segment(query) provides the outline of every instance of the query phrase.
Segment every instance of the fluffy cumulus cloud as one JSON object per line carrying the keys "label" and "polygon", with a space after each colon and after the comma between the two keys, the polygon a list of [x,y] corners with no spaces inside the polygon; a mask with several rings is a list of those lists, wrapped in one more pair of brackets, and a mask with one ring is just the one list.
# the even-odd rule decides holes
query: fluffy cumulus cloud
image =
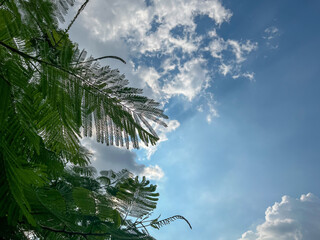
{"label": "fluffy cumulus cloud", "polygon": [[[131,84],[135,87],[144,88],[144,94],[160,102],[164,108],[169,101],[174,96],[183,101],[188,100],[188,106],[192,106],[192,101],[200,99],[209,124],[218,114],[215,108],[215,101],[209,87],[213,82],[213,77],[228,77],[254,79],[254,73],[242,70],[242,64],[247,58],[249,54],[257,48],[255,41],[230,39],[220,36],[219,31],[223,24],[231,21],[232,14],[231,10],[227,9],[220,0],[208,0],[204,1],[192,0],[171,1],[167,0],[137,0],[133,1],[125,0],[120,1],[102,0],[98,0],[89,2],[75,24],[73,33],[80,39],[83,47],[94,45],[95,52],[102,55],[120,54],[126,58],[128,64],[119,70],[125,73]],[[197,32],[197,16],[206,16],[216,24],[209,24],[205,33]],[[176,120],[170,123],[176,127],[160,132],[160,141],[167,139],[166,134],[179,126]],[[155,147],[147,152],[149,158],[156,148]],[[78,6],[82,5],[79,1]]]}
{"label": "fluffy cumulus cloud", "polygon": [[265,215],[265,222],[257,226],[255,231],[248,231],[242,235],[242,237],[238,240],[275,240],[273,239],[282,240],[316,240],[320,239],[320,199],[311,193],[302,196],[298,199],[295,199],[288,196],[283,196],[280,203],[277,202],[266,210]]}

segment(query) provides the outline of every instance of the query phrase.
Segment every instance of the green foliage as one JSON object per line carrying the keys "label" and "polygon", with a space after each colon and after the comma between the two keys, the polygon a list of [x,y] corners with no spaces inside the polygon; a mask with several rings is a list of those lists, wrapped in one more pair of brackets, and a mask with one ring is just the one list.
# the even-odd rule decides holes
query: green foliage
{"label": "green foliage", "polygon": [[143,177],[142,181],[140,183],[138,177],[133,178],[135,179],[129,178],[122,183],[115,185],[118,189],[115,196],[118,204],[118,209],[125,217],[129,215],[130,216],[138,218],[141,218],[146,215],[151,211],[156,208],[156,203],[158,199],[159,194],[155,193],[156,187],[155,185],[149,185],[150,182]]}
{"label": "green foliage", "polygon": [[[126,170],[116,173],[112,171],[105,171],[98,177],[94,174],[96,170],[91,167],[82,167],[89,169],[81,171],[89,174],[81,174],[78,167],[69,167],[64,170],[62,174],[57,178],[51,178],[49,184],[41,187],[33,187],[28,190],[25,195],[30,205],[31,213],[36,223],[35,227],[23,219],[17,221],[15,227],[12,227],[10,234],[22,232],[32,234],[34,239],[83,239],[153,239],[146,230],[147,225],[158,229],[162,226],[176,219],[185,219],[181,216],[176,216],[159,221],[158,219],[148,220],[149,217],[156,205],[158,193],[155,193],[155,186],[150,184],[144,177],[141,182]],[[105,180],[110,175],[109,183],[105,185]]]}

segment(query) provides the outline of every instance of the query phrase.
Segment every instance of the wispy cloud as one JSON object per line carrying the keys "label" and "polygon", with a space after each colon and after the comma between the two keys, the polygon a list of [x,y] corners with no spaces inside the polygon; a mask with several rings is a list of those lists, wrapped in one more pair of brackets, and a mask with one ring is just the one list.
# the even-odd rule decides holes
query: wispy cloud
{"label": "wispy cloud", "polygon": [[265,39],[266,43],[267,46],[271,49],[277,49],[279,46],[278,39],[280,35],[280,33],[279,29],[275,26],[270,26],[272,27],[269,27],[264,30],[263,39]]}
{"label": "wispy cloud", "polygon": [[[216,67],[218,68],[220,74],[224,76],[231,75],[235,79],[241,77],[247,78],[251,81],[255,80],[254,79],[254,73],[243,72],[241,65],[246,60],[248,55],[253,51],[255,51],[258,47],[258,43],[248,40],[244,42],[239,41],[232,39],[228,39],[226,40],[216,34],[216,30],[208,35],[212,36],[212,40],[205,49],[205,51],[209,51],[212,57],[220,60],[220,65]],[[234,57],[230,57],[230,53],[232,56]]]}
{"label": "wispy cloud", "polygon": [[214,38],[216,39],[212,40],[207,49],[209,50],[212,57],[221,59],[222,57],[222,51],[226,50],[227,48],[228,47],[226,42],[221,38]]}
{"label": "wispy cloud", "polygon": [[264,32],[265,32],[265,34],[264,38],[268,40],[274,39],[275,37],[279,36],[279,29],[277,27],[273,26],[266,28]]}
{"label": "wispy cloud", "polygon": [[244,56],[257,48],[257,43],[254,43],[249,40],[248,39],[245,43],[241,43],[235,40],[228,40],[227,42],[230,47],[231,47],[233,52],[235,55],[237,63],[240,63],[247,59]]}
{"label": "wispy cloud", "polygon": [[230,74],[231,69],[232,71],[232,67],[231,65],[227,65],[223,63],[219,66],[219,69],[222,75],[223,74],[225,77],[229,72]]}
{"label": "wispy cloud", "polygon": [[268,207],[265,213],[265,222],[257,226],[255,231],[246,231],[239,240],[275,240],[273,239],[282,240],[313,240],[320,239],[320,199],[311,193],[307,193],[309,194],[303,195],[298,199],[295,199],[288,196],[283,196],[280,203],[276,202],[272,207]]}
{"label": "wispy cloud", "polygon": [[209,124],[212,122],[213,118],[219,117],[219,115],[216,109],[215,104],[216,106],[216,100],[215,102],[214,97],[212,93],[208,92],[205,96],[207,100],[207,102],[206,100],[208,110],[207,113],[206,119]]}
{"label": "wispy cloud", "polygon": [[255,76],[254,72],[247,72],[238,74],[232,76],[233,79],[237,79],[241,77],[246,78],[253,82],[255,81]]}

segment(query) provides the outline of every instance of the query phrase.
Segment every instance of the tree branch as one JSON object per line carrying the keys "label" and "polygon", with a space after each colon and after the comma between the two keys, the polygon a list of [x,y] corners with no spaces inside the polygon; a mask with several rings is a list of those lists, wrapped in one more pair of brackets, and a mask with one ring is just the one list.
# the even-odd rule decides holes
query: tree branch
{"label": "tree branch", "polygon": [[77,12],[77,13],[68,26],[65,30],[63,35],[56,43],[54,47],[58,45],[62,40],[64,38],[65,38],[68,32],[72,26],[73,24],[76,20],[80,14],[82,12],[89,1],[90,0],[86,0],[81,6]]}
{"label": "tree branch", "polygon": [[73,24],[80,14],[84,9],[89,1],[90,0],[86,0],[81,6],[78,11],[77,13],[70,23],[65,31],[66,34],[70,29]]}
{"label": "tree branch", "polygon": [[93,59],[86,61],[75,63],[70,65],[76,65],[80,64],[85,63],[96,61],[108,58],[111,58],[119,60],[125,64],[126,64],[126,61],[121,58],[117,56],[105,56],[101,57]]}

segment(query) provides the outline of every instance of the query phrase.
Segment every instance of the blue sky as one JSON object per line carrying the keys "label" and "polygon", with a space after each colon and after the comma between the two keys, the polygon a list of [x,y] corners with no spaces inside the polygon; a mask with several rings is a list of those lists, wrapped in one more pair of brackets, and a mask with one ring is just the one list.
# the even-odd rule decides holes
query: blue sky
{"label": "blue sky", "polygon": [[103,55],[117,55],[127,60],[127,66],[111,60],[105,62],[125,73],[132,85],[144,89],[145,94],[160,102],[170,118],[167,129],[156,127],[162,141],[155,147],[129,151],[113,147],[107,148],[89,139],[84,139],[84,144],[96,154],[94,164],[99,168],[113,168],[117,170],[125,167],[137,174],[150,176],[158,186],[160,199],[156,213],[166,217],[177,214],[185,216],[194,227],[191,231],[185,223],[177,221],[159,231],[151,231],[158,240],[184,239],[243,240],[291,239],[307,240],[320,239],[320,190],[318,184],[320,180],[320,126],[320,83],[319,44],[320,2],[288,0],[240,1],[223,0],[201,1],[124,1],[91,1],[70,32],[72,38],[96,57]]}

